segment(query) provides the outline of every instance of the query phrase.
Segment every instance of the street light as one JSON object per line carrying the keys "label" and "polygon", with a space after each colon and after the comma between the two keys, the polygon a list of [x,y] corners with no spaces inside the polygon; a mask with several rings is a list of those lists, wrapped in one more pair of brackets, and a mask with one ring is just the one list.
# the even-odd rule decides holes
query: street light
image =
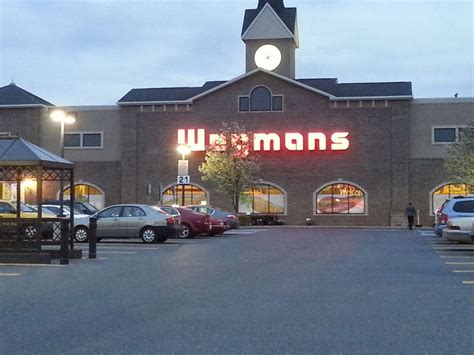
{"label": "street light", "polygon": [[182,160],[185,160],[186,155],[190,154],[191,153],[191,149],[190,146],[186,145],[178,145],[177,150],[182,156]]}
{"label": "street light", "polygon": [[190,146],[186,145],[178,145],[177,150],[181,155],[181,160],[178,160],[178,184],[181,185],[182,201],[181,205],[185,207],[185,185],[190,183],[190,179],[188,171],[188,160],[186,160],[186,155],[190,154],[192,150]]}
{"label": "street light", "polygon": [[60,124],[60,147],[61,157],[64,158],[64,130],[65,124],[71,124],[75,123],[75,117],[70,114],[66,113],[65,111],[61,110],[57,110],[53,111],[50,116],[53,121],[61,123]]}
{"label": "street light", "polygon": [[[65,128],[65,124],[71,124],[75,123],[75,117],[68,113],[63,110],[58,109],[51,112],[50,116],[53,121],[60,123],[60,156],[64,159],[64,142]],[[61,176],[60,183],[60,194],[59,198],[61,203],[60,204],[60,216],[64,216],[63,212],[64,186],[64,182]],[[73,186],[70,187],[73,188]]]}

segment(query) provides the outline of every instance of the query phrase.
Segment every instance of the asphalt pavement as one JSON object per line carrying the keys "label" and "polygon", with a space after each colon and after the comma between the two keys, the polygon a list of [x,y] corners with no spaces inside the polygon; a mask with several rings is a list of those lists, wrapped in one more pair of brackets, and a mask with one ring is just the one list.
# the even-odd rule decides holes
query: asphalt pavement
{"label": "asphalt pavement", "polygon": [[[138,241],[98,243],[98,259],[73,260],[69,265],[0,265],[0,354],[185,354],[474,354],[474,246],[453,245],[436,238],[428,231],[303,228],[242,229],[222,236],[189,240],[170,240],[164,244],[146,245]],[[77,246],[87,250],[86,244]]]}

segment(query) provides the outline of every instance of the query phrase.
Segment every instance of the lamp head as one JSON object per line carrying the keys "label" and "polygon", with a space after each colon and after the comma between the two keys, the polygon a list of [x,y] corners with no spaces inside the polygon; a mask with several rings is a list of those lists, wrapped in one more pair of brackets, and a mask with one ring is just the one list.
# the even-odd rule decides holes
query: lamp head
{"label": "lamp head", "polygon": [[53,121],[58,122],[59,122],[63,121],[66,116],[65,112],[63,110],[59,110],[59,109],[51,112],[50,117]]}
{"label": "lamp head", "polygon": [[54,110],[50,115],[51,119],[56,122],[61,122],[65,124],[71,124],[75,122],[75,118],[73,115],[69,114],[62,110],[61,110],[57,109],[59,110]]}
{"label": "lamp head", "polygon": [[177,151],[184,156],[189,154],[190,152],[191,154],[191,148],[187,145],[178,145],[177,150]]}

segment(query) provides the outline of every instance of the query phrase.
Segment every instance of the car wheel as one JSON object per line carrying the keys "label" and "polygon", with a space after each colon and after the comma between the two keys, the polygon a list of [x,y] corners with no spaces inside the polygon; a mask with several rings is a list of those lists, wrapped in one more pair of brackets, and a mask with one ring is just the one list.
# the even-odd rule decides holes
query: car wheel
{"label": "car wheel", "polygon": [[25,227],[24,232],[26,239],[30,239],[30,240],[35,238],[37,234],[37,230],[36,227],[32,225],[29,225]]}
{"label": "car wheel", "polygon": [[181,233],[178,234],[178,237],[182,239],[191,238],[193,233],[192,232],[191,227],[187,224],[182,224],[182,229]]}
{"label": "car wheel", "polygon": [[83,226],[78,226],[80,227],[76,227],[74,231],[74,237],[75,241],[80,242],[84,242],[88,241],[88,230],[87,228]]}
{"label": "car wheel", "polygon": [[158,236],[156,231],[155,228],[151,227],[146,227],[142,229],[141,234],[142,241],[149,244],[154,242],[157,241]]}

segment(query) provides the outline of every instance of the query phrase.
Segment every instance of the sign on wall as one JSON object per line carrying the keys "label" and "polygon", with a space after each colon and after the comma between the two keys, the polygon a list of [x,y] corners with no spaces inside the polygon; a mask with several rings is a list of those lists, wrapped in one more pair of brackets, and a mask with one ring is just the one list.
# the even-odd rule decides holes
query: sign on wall
{"label": "sign on wall", "polygon": [[[315,132],[302,133],[290,132],[281,134],[279,133],[253,133],[253,150],[257,152],[275,152],[283,150],[292,151],[344,151],[350,148],[349,132],[345,131],[336,131],[329,134],[315,131]],[[218,142],[222,141],[223,137],[219,134],[208,134],[206,129],[178,129],[178,145],[188,145],[194,152],[206,151],[206,147],[211,146]]]}

